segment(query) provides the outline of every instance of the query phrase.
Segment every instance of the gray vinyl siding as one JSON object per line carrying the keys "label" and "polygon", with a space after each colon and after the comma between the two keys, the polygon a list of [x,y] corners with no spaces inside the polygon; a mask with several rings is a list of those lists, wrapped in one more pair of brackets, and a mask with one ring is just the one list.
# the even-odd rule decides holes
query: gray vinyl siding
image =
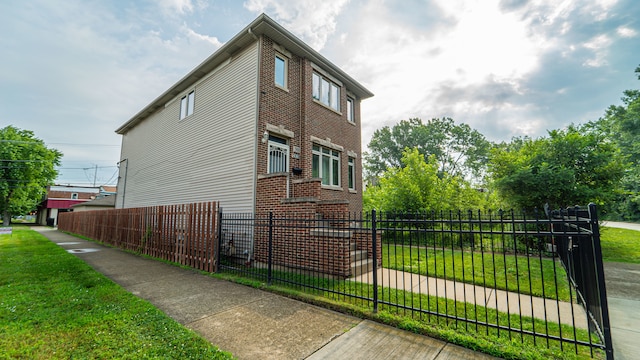
{"label": "gray vinyl siding", "polygon": [[[256,109],[258,78],[258,47],[256,42],[225,64],[206,75],[190,89],[178,95],[170,102],[123,135],[122,156],[129,164],[121,163],[116,207],[136,207],[218,200],[225,211],[253,211],[255,183]],[[195,88],[195,105],[193,114],[179,121],[180,98]]]}

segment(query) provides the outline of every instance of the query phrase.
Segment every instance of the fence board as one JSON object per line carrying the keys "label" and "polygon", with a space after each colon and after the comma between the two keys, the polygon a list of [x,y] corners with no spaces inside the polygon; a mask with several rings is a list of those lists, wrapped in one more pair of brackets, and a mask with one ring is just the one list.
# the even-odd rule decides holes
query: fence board
{"label": "fence board", "polygon": [[59,217],[59,230],[76,234],[119,248],[174,262],[200,270],[215,271],[216,257],[215,251],[217,238],[217,219],[218,205],[216,201],[200,203],[158,206],[151,207],[62,213]]}

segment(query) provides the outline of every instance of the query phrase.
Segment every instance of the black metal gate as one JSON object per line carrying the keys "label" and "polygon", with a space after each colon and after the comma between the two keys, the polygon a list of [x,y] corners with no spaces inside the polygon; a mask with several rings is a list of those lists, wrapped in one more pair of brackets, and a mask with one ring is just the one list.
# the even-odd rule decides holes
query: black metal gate
{"label": "black metal gate", "polygon": [[589,204],[588,208],[575,207],[554,211],[549,215],[555,220],[563,220],[559,223],[553,222],[554,232],[561,233],[555,237],[558,254],[576,291],[578,298],[578,302],[584,306],[588,316],[590,330],[596,333],[605,345],[605,349],[608,359],[613,359],[613,352],[603,265],[598,218],[595,204]]}
{"label": "black metal gate", "polygon": [[[555,342],[561,348],[568,343],[574,345],[577,353],[579,348],[602,349],[611,360],[613,353],[596,206],[592,204],[585,208],[574,208],[544,213],[449,211],[411,214],[377,213],[342,213],[308,214],[298,213],[220,214],[218,270],[261,279],[270,284],[282,285],[331,299],[395,313],[427,321],[479,333],[506,334],[511,341],[519,338],[523,343],[543,338],[548,348]],[[597,334],[598,342],[589,334]]]}

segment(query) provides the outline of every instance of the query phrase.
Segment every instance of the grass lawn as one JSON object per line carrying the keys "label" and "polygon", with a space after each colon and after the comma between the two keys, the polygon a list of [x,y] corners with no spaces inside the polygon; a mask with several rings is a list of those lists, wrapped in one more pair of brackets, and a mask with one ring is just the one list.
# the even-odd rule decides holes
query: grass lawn
{"label": "grass lawn", "polygon": [[556,299],[569,302],[571,298],[566,274],[563,267],[551,258],[519,256],[497,252],[474,252],[446,249],[432,249],[418,248],[400,245],[382,245],[383,267],[434,277],[450,279],[468,283],[542,297]]}
{"label": "grass lawn", "polygon": [[640,231],[606,227],[601,227],[601,244],[604,261],[613,262],[640,263]]}
{"label": "grass lawn", "polygon": [[105,358],[136,359],[145,358],[188,359],[230,359],[231,355],[221,351],[192,331],[185,328],[149,303],[134,296],[91,268],[82,261],[34,231],[25,228],[15,227],[12,236],[0,235],[0,358],[77,358],[82,359]]}

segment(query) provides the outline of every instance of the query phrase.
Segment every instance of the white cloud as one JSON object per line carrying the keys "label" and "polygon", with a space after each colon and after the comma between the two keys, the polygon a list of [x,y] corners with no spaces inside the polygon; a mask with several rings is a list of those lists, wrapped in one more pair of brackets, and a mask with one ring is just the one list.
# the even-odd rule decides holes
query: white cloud
{"label": "white cloud", "polygon": [[281,1],[275,0],[249,0],[244,3],[244,7],[250,11],[257,13],[266,13],[273,17],[277,21],[290,31],[299,36],[307,43],[315,49],[320,50],[325,46],[328,36],[334,33],[336,26],[336,18],[349,0],[308,1],[290,0]]}
{"label": "white cloud", "polygon": [[193,12],[194,6],[191,0],[160,0],[159,5],[164,9],[165,13],[170,14],[176,12],[179,14],[184,14]]}
{"label": "white cloud", "polygon": [[[510,106],[508,96],[523,94],[527,90],[520,85],[521,80],[539,67],[539,57],[549,46],[545,39],[527,31],[527,24],[515,13],[501,13],[496,0],[490,4],[486,2],[443,1],[438,2],[442,20],[426,29],[399,19],[400,9],[387,7],[383,1],[372,1],[364,8],[359,10],[360,20],[349,28],[342,47],[333,51],[350,54],[343,68],[366,86],[374,85],[375,101],[364,102],[363,141],[367,141],[375,128],[411,117],[425,118],[450,116],[459,121],[467,122]],[[481,92],[485,84],[496,84],[499,94],[483,97],[470,93],[465,89],[475,89]]]}
{"label": "white cloud", "polygon": [[583,65],[589,67],[600,67],[608,64],[607,58],[609,46],[612,44],[612,40],[606,35],[598,35],[589,40],[589,41],[582,44],[583,47],[589,50],[593,53],[593,56],[583,62]]}
{"label": "white cloud", "polygon": [[626,38],[632,38],[637,36],[637,31],[631,28],[625,26],[621,26],[616,29],[616,33],[621,37]]}
{"label": "white cloud", "polygon": [[185,28],[186,33],[189,38],[195,40],[196,42],[199,41],[203,41],[210,44],[214,46],[214,51],[223,45],[223,43],[219,41],[220,40],[216,37],[208,36],[209,35],[200,34],[194,31],[193,29],[189,28]]}

